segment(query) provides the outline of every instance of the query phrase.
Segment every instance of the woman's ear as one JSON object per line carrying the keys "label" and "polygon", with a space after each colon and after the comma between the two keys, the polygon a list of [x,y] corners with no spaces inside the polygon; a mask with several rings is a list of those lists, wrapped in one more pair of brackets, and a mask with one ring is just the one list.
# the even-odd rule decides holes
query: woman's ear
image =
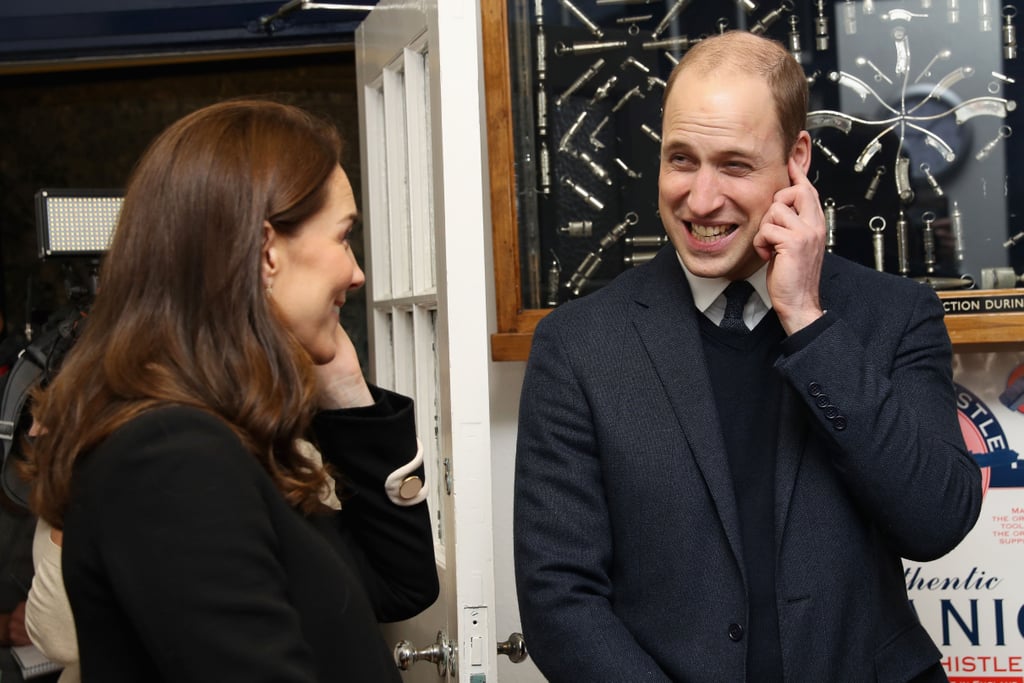
{"label": "woman's ear", "polygon": [[269,221],[264,221],[263,226],[263,241],[261,249],[261,277],[265,288],[269,291],[272,289],[273,279],[278,270],[279,264],[277,245],[278,239],[277,235]]}

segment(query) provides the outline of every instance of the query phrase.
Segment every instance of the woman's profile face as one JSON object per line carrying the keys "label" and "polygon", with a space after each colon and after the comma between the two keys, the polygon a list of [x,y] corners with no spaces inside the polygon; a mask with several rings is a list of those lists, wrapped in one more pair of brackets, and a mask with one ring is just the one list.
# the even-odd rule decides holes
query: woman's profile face
{"label": "woman's profile face", "polygon": [[358,217],[354,194],[347,176],[339,165],[328,181],[326,202],[323,208],[306,221],[290,236],[271,231],[267,247],[267,258],[272,270],[269,278],[270,294],[288,327],[317,364],[324,364],[333,359],[335,352],[335,331],[339,323],[339,312],[345,301],[347,292],[364,284],[365,276],[357,263],[349,242],[349,237]]}

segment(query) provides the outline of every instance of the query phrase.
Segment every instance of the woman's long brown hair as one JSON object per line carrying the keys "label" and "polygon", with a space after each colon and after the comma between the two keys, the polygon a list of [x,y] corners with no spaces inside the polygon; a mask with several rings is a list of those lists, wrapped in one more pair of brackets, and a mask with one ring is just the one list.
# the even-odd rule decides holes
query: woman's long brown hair
{"label": "woman's long brown hair", "polygon": [[113,240],[101,271],[99,291],[82,335],[68,354],[55,380],[32,397],[32,416],[45,431],[27,448],[33,510],[59,529],[69,502],[74,463],[127,421],[154,407],[171,404],[199,407],[224,420],[269,473],[289,503],[307,513],[317,509],[326,474],[309,466],[293,444],[307,429],[314,409],[316,388],[311,359],[281,322],[262,286],[260,262],[265,220],[279,233],[290,234],[324,205],[327,180],[337,167],[342,147],[334,127],[295,107],[263,100],[236,100],[205,107],[172,124],[149,147],[130,177]]}

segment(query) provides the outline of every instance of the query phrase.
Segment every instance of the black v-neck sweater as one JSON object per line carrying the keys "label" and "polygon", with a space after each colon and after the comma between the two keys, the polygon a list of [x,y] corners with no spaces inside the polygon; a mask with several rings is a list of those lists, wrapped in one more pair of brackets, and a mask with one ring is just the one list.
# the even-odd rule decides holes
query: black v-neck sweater
{"label": "black v-neck sweater", "polygon": [[745,634],[747,641],[747,681],[783,681],[775,586],[775,533],[774,524],[775,470],[782,378],[772,367],[780,352],[780,344],[785,335],[774,311],[770,311],[749,334],[740,335],[720,329],[703,315],[699,315],[704,351],[731,472],[741,529],[743,564],[747,584],[749,613]]}

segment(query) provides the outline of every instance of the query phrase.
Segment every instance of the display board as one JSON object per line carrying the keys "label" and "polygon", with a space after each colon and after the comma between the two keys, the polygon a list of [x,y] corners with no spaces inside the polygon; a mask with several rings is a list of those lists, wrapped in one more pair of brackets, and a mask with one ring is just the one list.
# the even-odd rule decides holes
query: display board
{"label": "display board", "polygon": [[908,594],[924,626],[943,653],[943,664],[952,683],[1024,683],[1024,574],[1020,571],[1024,558],[1024,352],[1004,353],[957,354],[954,362],[958,415],[967,446],[982,468],[984,496],[980,518],[968,537],[947,556],[929,563],[904,562]]}
{"label": "display board", "polygon": [[1016,3],[997,4],[986,0],[841,0],[837,1],[669,0],[509,0],[508,19],[519,263],[523,309],[546,309],[600,288],[621,271],[647,262],[666,239],[657,210],[661,106],[667,75],[685,52],[709,34],[738,28],[781,40],[804,68],[810,88],[812,110],[807,123],[815,147],[811,175],[828,219],[830,250],[869,266],[922,281],[938,289],[1015,287],[1024,257],[1024,228],[1018,220],[1022,186],[1012,160],[1019,155],[1017,88],[1021,76],[1017,54]]}

